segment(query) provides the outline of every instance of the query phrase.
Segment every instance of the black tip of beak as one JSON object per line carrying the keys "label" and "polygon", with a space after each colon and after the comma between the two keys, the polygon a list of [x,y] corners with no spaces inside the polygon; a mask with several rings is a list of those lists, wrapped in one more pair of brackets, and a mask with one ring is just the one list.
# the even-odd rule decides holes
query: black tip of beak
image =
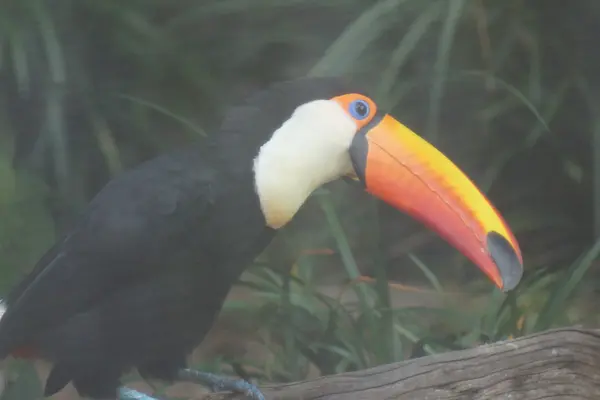
{"label": "black tip of beak", "polygon": [[523,266],[513,247],[505,237],[494,231],[487,234],[487,242],[488,250],[494,262],[498,268],[503,284],[503,291],[506,292],[514,289],[519,283],[523,274]]}

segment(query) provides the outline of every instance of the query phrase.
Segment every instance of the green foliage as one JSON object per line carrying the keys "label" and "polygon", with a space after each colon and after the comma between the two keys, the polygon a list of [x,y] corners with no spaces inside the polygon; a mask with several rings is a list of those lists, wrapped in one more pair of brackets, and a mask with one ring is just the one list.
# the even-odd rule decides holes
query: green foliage
{"label": "green foliage", "polygon": [[434,292],[447,302],[438,306],[394,306],[389,303],[389,291],[395,290],[392,282],[376,279],[373,285],[360,282],[355,260],[335,211],[327,200],[328,194],[322,194],[321,205],[326,216],[331,234],[335,239],[343,267],[356,297],[354,301],[343,300],[342,292],[335,296],[329,295],[320,290],[314,256],[301,256],[295,262],[296,267],[291,274],[276,272],[277,267],[261,264],[256,266],[247,273],[244,283],[254,289],[261,302],[256,306],[237,305],[253,319],[257,318],[264,334],[264,344],[272,356],[266,364],[258,364],[250,360],[234,360],[254,369],[260,378],[266,381],[293,381],[307,379],[308,374],[315,369],[323,375],[362,369],[382,364],[504,340],[575,322],[568,315],[573,299],[589,268],[600,252],[600,240],[568,268],[556,273],[538,272],[527,277],[516,291],[505,294],[496,289],[482,293],[484,308],[451,299],[452,295],[444,291],[436,277],[424,263],[411,255],[428,279]]}
{"label": "green foliage", "polygon": [[39,178],[25,171],[15,171],[12,167],[10,161],[13,149],[12,141],[10,136],[0,136],[0,179],[4,188],[0,193],[0,255],[0,291],[4,292],[19,273],[33,265],[46,249],[48,245],[54,238],[54,222],[48,212],[47,204],[49,193]]}

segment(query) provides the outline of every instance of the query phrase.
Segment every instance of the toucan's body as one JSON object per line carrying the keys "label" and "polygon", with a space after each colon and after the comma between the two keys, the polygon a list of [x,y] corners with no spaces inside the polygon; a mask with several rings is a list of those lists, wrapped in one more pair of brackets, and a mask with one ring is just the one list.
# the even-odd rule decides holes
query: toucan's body
{"label": "toucan's body", "polygon": [[[246,266],[264,249],[278,229],[290,220],[311,192],[322,184],[345,175],[360,179],[369,191],[431,225],[439,218],[450,225],[436,229],[482,268],[500,286],[512,288],[521,276],[520,257],[516,243],[502,220],[461,175],[453,175],[453,196],[444,196],[445,187],[428,178],[427,168],[403,175],[399,182],[411,196],[424,196],[418,201],[401,200],[392,181],[407,168],[406,163],[394,168],[396,158],[387,156],[416,145],[417,155],[429,149],[408,135],[407,148],[394,148],[395,142],[386,143],[385,132],[398,132],[397,121],[376,112],[376,106],[358,90],[337,79],[310,79],[279,84],[254,96],[231,111],[209,145],[197,145],[155,158],[115,178],[93,199],[77,226],[44,255],[32,272],[6,298],[7,310],[0,322],[0,359],[11,355],[50,360],[54,366],[46,385],[46,394],[54,393],[72,380],[81,395],[99,399],[114,398],[122,374],[135,367],[147,378],[174,379],[185,363],[185,356],[199,343],[210,328],[228,292]],[[375,173],[379,169],[390,170],[388,175]]]}
{"label": "toucan's body", "polygon": [[115,179],[92,202],[87,213],[75,229],[43,257],[35,272],[7,300],[9,306],[0,333],[3,354],[18,349],[18,353],[48,359],[56,363],[48,381],[47,394],[58,391],[72,379],[82,394],[110,399],[123,371],[136,366],[144,376],[154,378],[174,378],[178,368],[185,367],[185,357],[201,340],[210,327],[225,297],[241,271],[267,244],[275,231],[266,226],[251,185],[252,179],[216,168],[207,153],[198,148],[192,148],[155,159]]}

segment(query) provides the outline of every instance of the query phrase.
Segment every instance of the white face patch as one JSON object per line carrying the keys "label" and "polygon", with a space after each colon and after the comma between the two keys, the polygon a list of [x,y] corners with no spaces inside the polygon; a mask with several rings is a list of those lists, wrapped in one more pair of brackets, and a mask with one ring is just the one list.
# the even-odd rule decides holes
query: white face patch
{"label": "white face patch", "polygon": [[279,129],[274,132],[270,140],[261,147],[254,162],[255,187],[259,197],[262,210],[268,226],[277,229],[289,222],[313,191],[322,185],[352,172],[353,170],[348,150],[357,129],[355,122],[338,103],[328,100],[317,100],[299,106],[292,115]]}

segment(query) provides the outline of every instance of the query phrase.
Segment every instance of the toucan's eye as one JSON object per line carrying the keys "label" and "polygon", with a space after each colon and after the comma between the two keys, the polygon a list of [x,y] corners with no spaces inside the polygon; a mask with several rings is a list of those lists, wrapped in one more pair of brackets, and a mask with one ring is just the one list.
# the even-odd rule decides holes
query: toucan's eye
{"label": "toucan's eye", "polygon": [[349,107],[349,111],[353,118],[357,120],[362,120],[369,116],[370,108],[367,102],[363,100],[356,100],[351,102]]}

